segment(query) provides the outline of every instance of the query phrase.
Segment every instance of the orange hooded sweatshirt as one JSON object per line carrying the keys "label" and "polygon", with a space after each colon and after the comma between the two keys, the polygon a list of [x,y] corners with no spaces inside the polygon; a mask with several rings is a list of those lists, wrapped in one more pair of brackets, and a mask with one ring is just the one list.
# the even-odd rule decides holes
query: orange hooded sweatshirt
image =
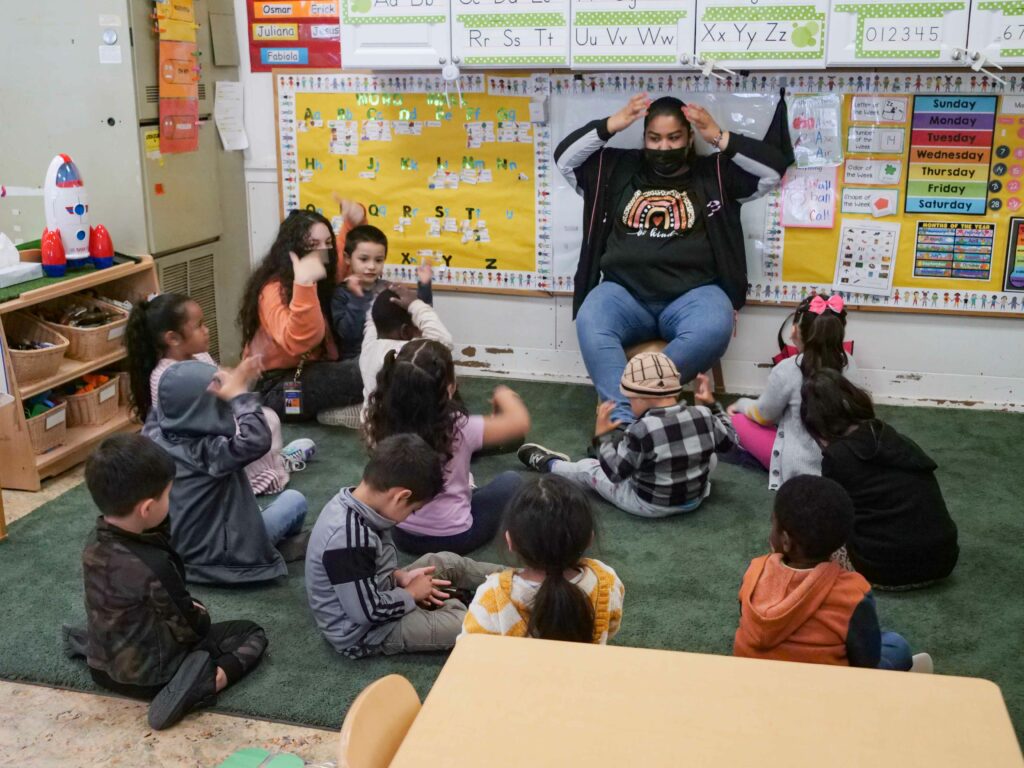
{"label": "orange hooded sweatshirt", "polygon": [[[866,600],[874,617],[873,600],[870,596],[870,586],[861,575],[844,570],[834,562],[825,562],[805,571],[784,565],[781,553],[754,558],[745,574],[739,594],[741,616],[734,642],[734,656],[837,665],[850,665],[847,642],[854,611]],[[876,618],[873,633],[878,636]]]}

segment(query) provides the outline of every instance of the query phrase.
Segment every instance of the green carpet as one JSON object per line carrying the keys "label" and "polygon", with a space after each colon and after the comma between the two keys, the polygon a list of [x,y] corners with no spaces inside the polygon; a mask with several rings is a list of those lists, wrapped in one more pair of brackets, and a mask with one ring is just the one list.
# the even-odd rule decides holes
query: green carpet
{"label": "green carpet", "polygon": [[[940,480],[960,532],[961,560],[949,583],[924,592],[876,596],[882,625],[905,634],[915,650],[929,650],[939,673],[989,678],[1001,686],[1019,735],[1024,731],[1024,670],[1019,659],[1024,631],[1024,602],[1021,598],[1024,484],[1019,439],[1024,430],[1023,415],[919,408],[881,408],[882,417],[919,442],[938,461]],[[695,515],[655,521],[634,518],[595,501],[600,532],[594,554],[616,568],[626,586],[624,620],[616,644],[723,654],[730,654],[737,618],[737,588],[749,559],[765,551],[771,502],[765,475],[723,464],[716,472],[712,497]],[[219,698],[220,711],[336,728],[353,697],[369,682],[392,671],[407,676],[425,696],[445,659],[440,655],[421,655],[353,661],[337,656],[319,637],[306,607],[301,564],[293,564],[286,582],[260,588],[193,590],[209,607],[214,620],[249,617],[266,627],[271,646],[264,664],[251,677]],[[78,487],[10,526],[10,538],[0,548],[0,678],[41,682],[74,689],[95,690],[84,664],[65,660],[59,650],[58,629],[62,621],[83,619],[79,556],[95,514],[84,485]],[[594,396],[588,387],[516,382],[534,417],[531,439],[577,455],[584,447],[593,420]],[[339,486],[357,482],[365,457],[354,432],[313,426],[303,429],[287,428],[286,439],[302,434],[316,439],[320,453],[305,472],[294,476],[292,486],[308,495],[311,513],[308,525]],[[478,483],[506,469],[520,467],[513,454],[481,458],[473,466]],[[461,385],[472,412],[484,412],[493,381],[469,379]],[[493,547],[477,553],[482,560],[502,557]]]}

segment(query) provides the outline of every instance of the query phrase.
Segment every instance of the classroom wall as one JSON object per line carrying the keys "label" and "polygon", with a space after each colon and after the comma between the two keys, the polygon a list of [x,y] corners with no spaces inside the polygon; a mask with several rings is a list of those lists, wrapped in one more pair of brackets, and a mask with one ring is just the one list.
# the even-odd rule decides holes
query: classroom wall
{"label": "classroom wall", "polygon": [[[878,401],[911,404],[1024,409],[1024,327],[1020,320],[980,317],[948,317],[940,315],[852,312],[847,335],[856,341],[856,363]],[[434,302],[456,340],[456,359],[460,375],[482,375],[587,382],[571,317],[571,299],[499,296],[437,291]],[[267,252],[279,222],[275,120],[271,75],[250,73],[245,55],[239,73],[245,88],[245,118],[250,144],[245,157],[251,257],[255,263]],[[757,394],[768,375],[768,360],[777,349],[775,336],[788,309],[751,306],[741,311],[736,334],[723,361],[723,374],[730,392]],[[234,0],[241,50],[245,51],[246,3]]]}

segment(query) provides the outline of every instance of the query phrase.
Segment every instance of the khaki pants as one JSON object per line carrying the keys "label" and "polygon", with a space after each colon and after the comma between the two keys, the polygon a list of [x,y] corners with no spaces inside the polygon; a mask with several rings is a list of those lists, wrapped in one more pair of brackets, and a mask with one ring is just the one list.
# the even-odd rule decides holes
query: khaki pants
{"label": "khaki pants", "polygon": [[[467,608],[460,600],[450,599],[442,606],[432,610],[417,608],[395,623],[392,630],[382,641],[379,649],[387,655],[410,652],[444,651],[451,649],[461,631]],[[503,570],[504,566],[488,563],[483,563],[448,552],[426,554],[405,568],[407,570],[435,565],[434,577],[451,581],[453,588],[475,590],[490,573]]]}

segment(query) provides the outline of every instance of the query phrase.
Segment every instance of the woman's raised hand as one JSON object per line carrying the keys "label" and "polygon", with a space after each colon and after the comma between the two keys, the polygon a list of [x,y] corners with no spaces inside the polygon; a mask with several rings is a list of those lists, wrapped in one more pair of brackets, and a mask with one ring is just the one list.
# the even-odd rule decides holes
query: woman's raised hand
{"label": "woman's raised hand", "polygon": [[293,266],[294,282],[303,285],[313,285],[326,277],[326,269],[318,252],[312,252],[300,258],[294,252],[290,252],[290,258]]}
{"label": "woman's raised hand", "polygon": [[652,101],[646,92],[642,92],[633,96],[622,109],[607,118],[606,126],[609,133],[616,133],[625,129],[638,119],[645,115]]}
{"label": "woman's raised hand", "polygon": [[713,144],[720,134],[723,133],[723,139],[718,145],[720,149],[724,149],[728,140],[727,132],[723,132],[707,110],[697,104],[688,104],[683,107],[684,115],[691,125],[701,136],[707,142]]}

